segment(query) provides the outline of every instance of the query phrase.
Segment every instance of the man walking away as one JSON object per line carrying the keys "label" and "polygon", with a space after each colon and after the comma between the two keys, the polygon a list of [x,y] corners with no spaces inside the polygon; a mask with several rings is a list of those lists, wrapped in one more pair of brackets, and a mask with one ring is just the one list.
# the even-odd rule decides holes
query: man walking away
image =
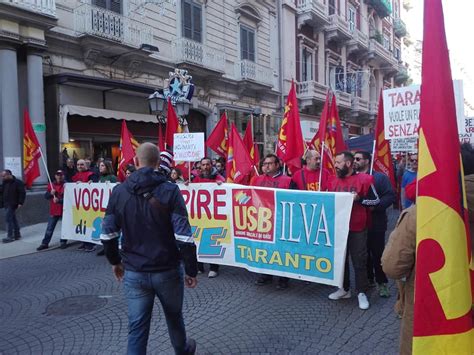
{"label": "man walking away", "polygon": [[[369,208],[371,219],[368,230],[367,237],[367,274],[369,281],[369,287],[375,286],[374,277],[377,284],[380,297],[389,297],[390,295],[387,285],[388,280],[382,269],[381,263],[381,259],[385,246],[385,235],[387,228],[387,218],[386,209],[392,205],[396,201],[396,196],[391,183],[387,175],[379,172],[373,171],[374,183],[375,189],[379,197],[380,202],[377,206]],[[359,151],[355,153],[354,169],[359,173],[370,174],[371,155],[366,151]]]}
{"label": "man walking away", "polygon": [[21,238],[20,229],[16,216],[16,210],[21,207],[24,203],[26,195],[25,187],[23,181],[15,177],[10,170],[6,169],[2,173],[2,179],[3,183],[2,186],[3,208],[5,208],[5,218],[7,226],[7,237],[2,239],[3,243],[9,243]]}
{"label": "man walking away", "polygon": [[[167,181],[163,174],[157,174],[153,171],[159,163],[159,150],[153,143],[144,143],[137,148],[136,157],[138,170],[123,183],[114,188],[103,220],[101,240],[104,245],[106,257],[112,265],[113,273],[118,281],[124,281],[124,288],[128,306],[129,330],[127,354],[146,354],[151,319],[155,296],[160,300],[167,323],[170,340],[176,354],[195,354],[196,342],[191,339],[187,339],[182,311],[184,290],[181,260],[183,260],[185,272],[184,281],[187,287],[194,288],[197,284],[196,276],[197,270],[196,248],[193,239],[184,200],[178,186]],[[120,233],[122,231],[122,250],[120,254],[118,245]]]}

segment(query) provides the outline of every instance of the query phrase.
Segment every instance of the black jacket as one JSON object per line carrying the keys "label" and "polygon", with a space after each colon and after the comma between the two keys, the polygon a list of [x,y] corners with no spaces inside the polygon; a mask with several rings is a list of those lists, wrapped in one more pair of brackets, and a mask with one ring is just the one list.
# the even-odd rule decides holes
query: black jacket
{"label": "black jacket", "polygon": [[[102,225],[101,241],[104,245],[106,255],[110,263],[114,265],[123,262],[125,269],[140,272],[156,272],[175,268],[184,260],[186,274],[195,278],[197,271],[196,247],[194,243],[185,203],[178,186],[167,181],[164,176],[155,172],[150,168],[142,168],[133,173],[124,183],[115,187],[109,201]],[[118,250],[118,242],[121,230],[122,234],[122,248],[120,256]]]}
{"label": "black jacket", "polygon": [[377,230],[381,230],[386,231],[387,227],[387,220],[386,209],[392,205],[396,200],[396,195],[389,178],[385,174],[378,172],[373,171],[373,176],[375,181],[374,186],[381,202],[376,206],[375,206],[371,216],[372,222],[370,229]]}
{"label": "black jacket", "polygon": [[24,183],[20,180],[14,177],[12,180],[3,180],[3,184],[0,188],[0,193],[1,191],[2,198],[0,202],[0,206],[5,207],[17,208],[19,204],[20,205],[24,205],[26,194]]}

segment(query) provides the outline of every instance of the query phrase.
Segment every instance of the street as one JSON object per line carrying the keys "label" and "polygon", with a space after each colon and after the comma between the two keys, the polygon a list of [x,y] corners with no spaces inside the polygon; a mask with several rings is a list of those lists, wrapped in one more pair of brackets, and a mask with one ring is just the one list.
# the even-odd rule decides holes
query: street
{"label": "street", "polygon": [[[207,279],[207,273],[198,275],[198,288],[185,291],[184,312],[188,335],[198,342],[197,354],[342,354],[346,353],[365,354],[394,354],[398,352],[399,321],[392,310],[397,295],[394,283],[390,283],[391,298],[381,299],[374,290],[370,296],[371,308],[366,311],[358,309],[356,297],[340,301],[330,301],[327,297],[333,287],[291,280],[289,290],[279,291],[275,289],[276,284],[258,287],[254,285],[255,276],[244,269],[221,267],[219,278]],[[0,260],[0,318],[4,324],[0,328],[0,354],[125,354],[127,337],[127,311],[121,285],[114,279],[106,259],[92,253],[78,252],[76,244],[64,250],[57,249]],[[160,304],[156,301],[148,348],[149,354],[173,354]],[[395,222],[397,213],[391,212],[390,225]]]}

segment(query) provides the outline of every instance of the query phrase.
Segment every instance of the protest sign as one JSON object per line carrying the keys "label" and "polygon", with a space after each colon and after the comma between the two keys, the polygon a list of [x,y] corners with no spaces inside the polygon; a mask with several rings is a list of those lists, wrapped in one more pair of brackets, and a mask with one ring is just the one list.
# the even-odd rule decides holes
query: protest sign
{"label": "protest sign", "polygon": [[[353,198],[353,194],[287,190],[254,187],[232,184],[219,185],[210,183],[204,184],[179,185],[187,207],[193,235],[195,239],[199,261],[245,268],[254,272],[283,276],[336,286],[342,286],[347,238]],[[66,184],[64,199],[63,221],[61,234],[63,239],[100,243],[101,224],[114,184],[102,183],[90,184]]]}
{"label": "protest sign", "polygon": [[418,142],[418,138],[416,137],[411,137],[409,138],[393,139],[389,141],[390,143],[391,152],[393,153],[408,152],[413,153],[418,151],[418,147],[417,146]]}
{"label": "protest sign", "polygon": [[474,144],[474,117],[466,117],[464,121],[465,121],[464,128],[464,132],[459,134],[460,142],[463,143],[467,143]]}
{"label": "protest sign", "polygon": [[174,134],[174,143],[173,152],[175,161],[186,161],[191,162],[198,161],[205,156],[204,139],[204,133],[180,133]]}

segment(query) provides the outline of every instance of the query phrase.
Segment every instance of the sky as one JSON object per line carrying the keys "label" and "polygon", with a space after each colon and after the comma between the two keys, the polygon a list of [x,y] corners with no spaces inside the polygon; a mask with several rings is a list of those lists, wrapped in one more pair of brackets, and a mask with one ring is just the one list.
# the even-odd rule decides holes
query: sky
{"label": "sky", "polygon": [[[453,79],[462,79],[464,84],[464,97],[469,106],[464,105],[466,113],[470,116],[474,116],[474,33],[473,26],[474,0],[443,0],[443,6],[446,32],[450,57]],[[404,20],[411,38],[421,40],[423,29],[423,0],[411,0],[410,3],[412,7]],[[428,3],[433,0],[426,0]]]}

